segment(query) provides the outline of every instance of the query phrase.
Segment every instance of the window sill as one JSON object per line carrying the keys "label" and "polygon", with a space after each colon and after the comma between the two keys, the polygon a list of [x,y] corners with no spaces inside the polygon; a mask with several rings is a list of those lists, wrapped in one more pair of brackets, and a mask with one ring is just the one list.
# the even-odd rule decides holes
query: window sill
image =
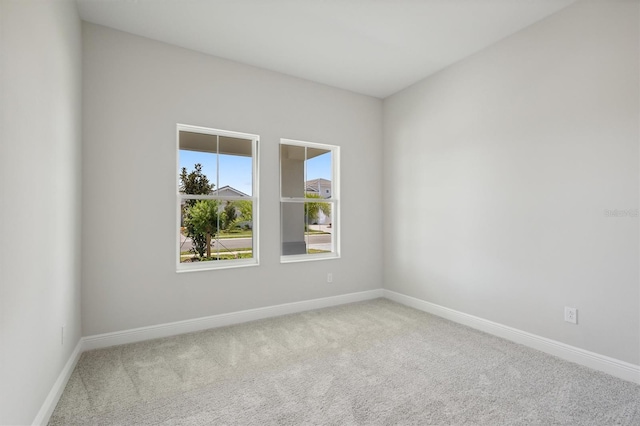
{"label": "window sill", "polygon": [[[191,272],[212,271],[224,269],[241,268],[246,267],[259,266],[259,263],[257,259],[244,259],[240,260],[230,260],[206,262],[186,263],[182,263],[177,266],[176,272],[179,273]],[[222,264],[217,262],[224,262]]]}
{"label": "window sill", "polygon": [[289,255],[280,257],[280,263],[294,263],[303,262],[324,260],[339,259],[340,255],[337,253],[320,253],[318,254],[311,254]]}

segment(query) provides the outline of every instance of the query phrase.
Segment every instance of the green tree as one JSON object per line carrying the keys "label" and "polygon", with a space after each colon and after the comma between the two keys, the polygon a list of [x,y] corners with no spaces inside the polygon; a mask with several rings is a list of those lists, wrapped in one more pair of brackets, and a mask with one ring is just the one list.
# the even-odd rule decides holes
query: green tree
{"label": "green tree", "polygon": [[235,209],[239,212],[239,216],[237,217],[238,221],[252,223],[253,221],[252,216],[252,212],[253,202],[248,200],[238,200],[234,201]]}
{"label": "green tree", "polygon": [[221,219],[222,225],[222,229],[229,231],[235,225],[237,216],[235,202],[227,201],[223,211]]}
{"label": "green tree", "polygon": [[[208,178],[202,171],[202,165],[198,163],[194,165],[194,170],[188,173],[185,167],[182,168],[180,175],[180,192],[185,194],[196,195],[206,195],[211,193],[215,185],[209,182]],[[194,205],[198,200],[187,200],[186,203],[189,206]]]}
{"label": "green tree", "polygon": [[[305,202],[305,216],[308,221],[307,225],[314,222],[318,220],[319,214],[321,212],[326,216],[331,216],[331,203],[315,201],[311,202]],[[321,195],[313,193],[307,193],[304,198],[320,199],[324,199]]]}
{"label": "green tree", "polygon": [[221,229],[228,231],[240,226],[244,228],[252,226],[247,224],[252,224],[252,209],[253,205],[252,201],[246,200],[235,200],[233,201],[227,201],[220,217],[221,221]]}
{"label": "green tree", "polygon": [[[210,258],[211,237],[217,232],[218,211],[210,209],[214,204],[217,210],[218,201],[212,200],[201,200],[191,199],[186,201],[183,210],[183,222],[186,232],[186,237],[191,238],[193,245],[192,251],[201,258],[205,255]],[[209,182],[208,178],[202,171],[202,165],[198,163],[194,165],[194,170],[189,172],[183,167],[180,174],[180,192],[185,194],[196,195],[206,195],[211,193],[215,185]],[[215,227],[210,226],[215,222]],[[204,201],[208,203],[201,203]]]}
{"label": "green tree", "polygon": [[194,250],[200,258],[204,257],[211,258],[211,237],[218,233],[219,213],[219,200],[192,200],[196,203],[189,207],[184,220],[184,225],[187,231],[187,235],[191,236],[194,246]]}

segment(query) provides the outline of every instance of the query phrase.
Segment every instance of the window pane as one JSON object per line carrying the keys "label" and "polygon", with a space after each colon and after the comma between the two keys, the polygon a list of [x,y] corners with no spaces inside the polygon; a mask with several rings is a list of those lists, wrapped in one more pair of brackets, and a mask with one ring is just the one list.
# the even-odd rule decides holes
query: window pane
{"label": "window pane", "polygon": [[332,252],[332,243],[333,239],[332,226],[332,204],[327,202],[307,202],[305,205],[305,216],[306,224],[305,228],[306,234],[305,239],[307,247],[307,253],[319,253]]}
{"label": "window pane", "polygon": [[180,239],[179,243],[180,263],[211,261],[212,255],[211,244],[217,233],[219,218],[219,213],[221,204],[219,200],[202,200],[188,199],[182,201],[181,208]]}
{"label": "window pane", "polygon": [[313,194],[323,198],[331,198],[332,194],[332,158],[331,151],[314,148],[307,148],[306,173],[306,191],[307,195]]}
{"label": "window pane", "polygon": [[281,253],[283,256],[301,254],[306,254],[307,251],[305,237],[305,212],[303,203],[287,202],[281,202],[281,242],[282,240]]}
{"label": "window pane", "polygon": [[180,263],[239,259],[240,258],[253,258],[253,200],[184,200],[181,209],[180,246]]}
{"label": "window pane", "polygon": [[253,257],[253,201],[249,200],[221,200],[219,215],[219,231],[215,239],[212,244],[213,257],[218,260],[229,260]]}
{"label": "window pane", "polygon": [[218,139],[217,135],[211,135],[185,131],[180,131],[179,136],[179,158],[180,192],[191,194],[209,194],[212,187],[216,185],[217,175],[217,161]]}
{"label": "window pane", "polygon": [[179,154],[180,168],[180,192],[187,194],[211,194],[211,189],[215,187],[217,171],[217,155],[212,153],[186,150],[180,150]]}
{"label": "window pane", "polygon": [[333,227],[332,218],[333,204],[329,202],[313,201],[315,202],[281,202],[282,232],[282,242],[281,255],[286,256],[290,255],[332,252],[333,242]]}
{"label": "window pane", "polygon": [[219,147],[220,151],[218,160],[219,162],[219,182],[216,188],[221,191],[220,195],[224,196],[228,195],[233,196],[252,196],[252,141],[244,139],[224,137],[220,137],[220,142]]}
{"label": "window pane", "polygon": [[304,198],[305,190],[305,171],[306,147],[282,144],[281,147],[281,196],[286,198],[295,197]]}

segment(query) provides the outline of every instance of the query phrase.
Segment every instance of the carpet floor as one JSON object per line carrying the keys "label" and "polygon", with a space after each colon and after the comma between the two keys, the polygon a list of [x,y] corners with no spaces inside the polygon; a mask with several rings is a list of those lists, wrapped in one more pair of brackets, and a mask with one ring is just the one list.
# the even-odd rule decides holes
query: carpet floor
{"label": "carpet floor", "polygon": [[90,351],[83,353],[50,420],[50,425],[395,425],[640,425],[640,386],[613,377],[384,299],[345,305],[155,340]]}

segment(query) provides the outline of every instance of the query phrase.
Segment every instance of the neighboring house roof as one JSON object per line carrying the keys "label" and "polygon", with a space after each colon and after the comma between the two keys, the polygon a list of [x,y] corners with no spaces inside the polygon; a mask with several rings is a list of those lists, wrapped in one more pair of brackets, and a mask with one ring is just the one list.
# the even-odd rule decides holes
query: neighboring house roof
{"label": "neighboring house roof", "polygon": [[314,179],[306,181],[306,185],[310,187],[319,188],[320,186],[324,187],[331,186],[331,181],[323,178],[316,178],[318,179]]}
{"label": "neighboring house roof", "polygon": [[[228,185],[221,187],[217,190],[218,195],[229,195],[238,197],[250,197],[249,195],[242,192]],[[216,192],[215,188],[213,192]]]}
{"label": "neighboring house roof", "polygon": [[[250,197],[249,195],[242,192],[228,185],[221,187],[219,189],[215,189],[209,194],[212,195],[224,196],[243,197]],[[184,201],[183,199],[183,203],[184,205]]]}
{"label": "neighboring house roof", "polygon": [[306,181],[306,193],[313,193],[318,194],[325,198],[331,198],[332,182],[329,180],[321,178],[316,178],[318,179],[314,179]]}

